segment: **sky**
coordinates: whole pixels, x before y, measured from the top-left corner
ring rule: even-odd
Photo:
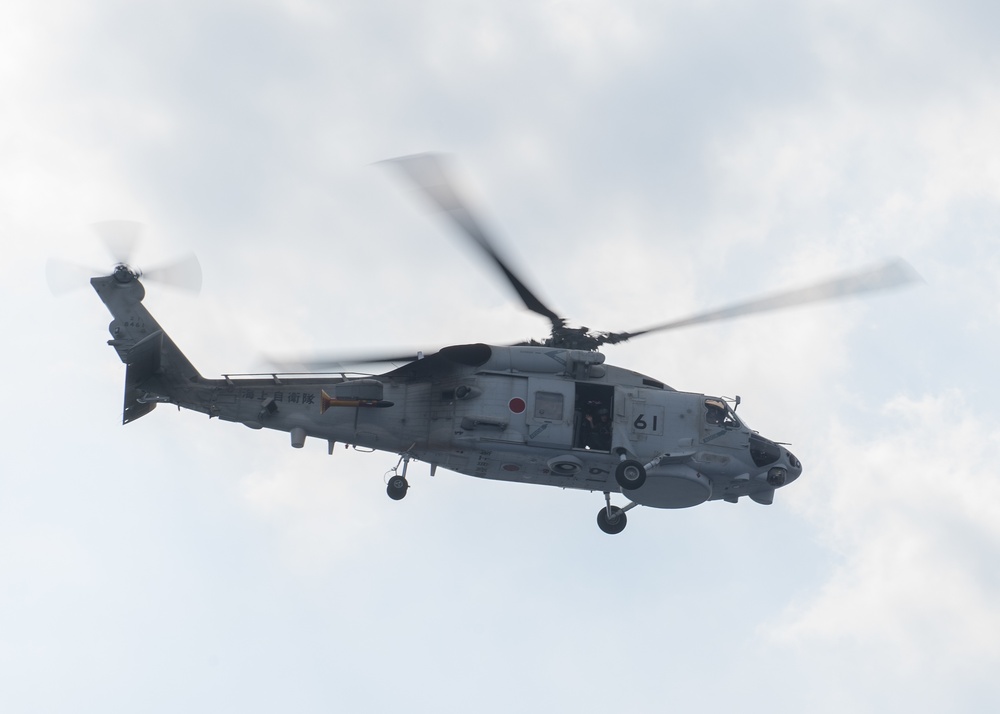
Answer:
[[[984,2],[757,1],[406,2],[15,0],[0,5],[0,315],[7,400],[0,422],[0,710],[5,712],[536,711],[992,711],[1000,707],[1000,473],[1000,411],[995,376],[1000,318],[1000,62],[998,5]],[[560,314],[597,330],[630,330],[903,257],[923,276],[920,285],[869,297],[655,335],[604,350],[608,361],[693,392],[741,397],[740,417],[767,437],[791,444],[805,471],[768,506],[714,502],[678,512],[635,508],[624,533],[610,538],[595,527],[601,495],[483,481],[414,464],[406,500],[390,502],[382,483],[395,455],[289,448],[289,438],[162,407],[126,428],[120,422],[124,368],[106,342],[110,317],[91,288],[53,297],[44,278],[49,257],[112,268],[90,225],[125,218],[147,226],[139,267],[196,251],[205,277],[198,297],[149,285],[145,304],[204,376],[262,370],[264,354],[311,354],[544,338],[548,322],[526,311],[494,271],[379,160],[425,151],[452,153],[466,193],[527,283]]]

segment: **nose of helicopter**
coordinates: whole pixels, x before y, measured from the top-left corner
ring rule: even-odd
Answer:
[[[795,455],[785,448],[781,448],[780,457],[775,464],[768,469],[766,477],[768,484],[776,488],[783,486],[797,479],[802,472],[802,465]]]
[[[785,482],[790,483],[798,478],[802,472],[802,465],[798,458],[787,449],[783,449],[783,457],[782,461],[788,463],[788,469]]]

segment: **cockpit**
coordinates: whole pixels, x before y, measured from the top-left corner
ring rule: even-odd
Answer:
[[[731,409],[726,401],[720,398],[709,397],[705,399],[705,420],[707,425],[714,426],[721,426],[727,428],[738,428],[742,426],[740,420],[736,417],[735,412]]]
[[[772,502],[774,490],[796,479],[802,473],[802,464],[794,455],[780,444],[764,437],[748,428],[735,414],[733,406],[739,406],[739,399],[731,401],[723,398],[705,396],[703,400],[703,413],[702,444],[719,454],[733,455],[748,468],[748,472],[733,479],[724,498],[734,502],[743,494],[758,502],[768,504]]]

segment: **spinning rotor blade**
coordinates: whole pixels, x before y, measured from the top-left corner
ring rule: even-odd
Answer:
[[[854,295],[897,287],[920,280],[919,274],[906,262],[898,258],[883,265],[812,285],[737,304],[724,308],[699,314],[683,319],[632,332],[610,333],[599,337],[600,343],[617,343],[645,334],[753,314],[767,312],[815,302],[834,300]]]
[[[93,224],[93,228],[103,242],[116,263],[128,265],[131,261],[140,240],[143,229],[143,224],[137,222],[124,220],[110,220]]]
[[[94,276],[102,274],[106,271],[71,262],[57,259],[49,259],[46,263],[46,278],[50,291],[55,295],[62,295],[89,285],[89,279]]]
[[[498,254],[493,244],[471,211],[456,191],[445,170],[445,160],[441,154],[426,153],[390,159],[381,163],[395,164],[419,188],[428,199],[451,218],[461,231],[479,246],[493,263],[502,271],[528,309],[548,318],[556,329],[563,327],[566,321],[544,304],[520,279]]]
[[[122,266],[145,281],[151,281],[194,292],[199,292],[202,284],[202,272],[198,261],[193,253],[172,262],[144,271],[132,268],[132,261],[139,244],[143,228],[141,223],[124,220],[112,220],[92,224],[93,228],[116,263],[115,268]],[[93,268],[57,259],[49,259],[46,266],[46,276],[51,292],[58,295],[88,285],[91,277],[108,274],[107,269]]]
[[[144,280],[153,280],[172,287],[196,293],[200,292],[202,284],[202,273],[199,262],[193,252],[171,263],[148,270],[143,270],[140,277]]]
[[[423,353],[415,351],[407,354],[390,354],[343,355],[324,357],[312,357],[307,360],[267,358],[267,362],[275,369],[284,373],[310,372],[327,373],[343,372],[347,367],[357,367],[367,365],[413,362],[423,357]]]

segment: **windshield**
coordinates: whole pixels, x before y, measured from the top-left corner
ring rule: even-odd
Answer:
[[[710,425],[716,425],[728,428],[736,428],[741,426],[741,423],[725,401],[719,398],[707,398],[705,401],[705,415],[706,423]]]

